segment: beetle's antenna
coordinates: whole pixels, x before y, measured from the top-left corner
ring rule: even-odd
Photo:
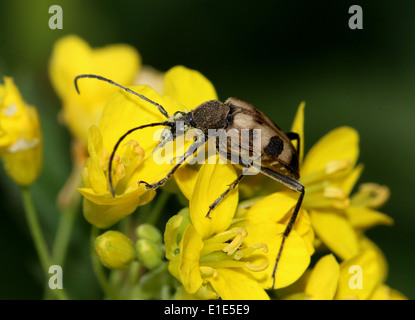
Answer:
[[[110,156],[108,168],[108,173],[110,189],[112,196],[115,197],[114,187],[113,184],[111,171],[112,173],[112,164],[115,154],[116,151],[120,144],[128,135],[137,130],[142,129],[149,127],[160,126],[172,126],[171,122],[166,121],[165,122],[153,123],[148,124],[133,128],[129,130],[121,136],[115,145],[112,152]]]
[[[76,76],[74,80],[75,88],[78,94],[80,94],[80,92],[78,86],[77,81],[82,78],[92,78],[107,82],[120,88],[128,92],[137,96],[143,100],[148,102],[152,104],[157,107],[158,110],[167,118],[169,118],[169,115],[163,106],[136,92],[124,86],[104,77],[98,75],[90,74],[82,74],[77,76]]]

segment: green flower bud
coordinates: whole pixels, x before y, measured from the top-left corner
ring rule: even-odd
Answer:
[[[162,240],[162,236],[160,231],[154,226],[150,224],[143,224],[139,226],[138,226],[136,230],[136,234],[139,240],[140,239],[146,239],[156,244],[161,244]]]
[[[131,262],[135,259],[135,254],[133,245],[131,240],[127,236],[120,232],[116,231],[107,231],[101,235],[96,238],[95,243],[95,249],[98,256],[100,260],[103,265],[110,269],[120,269],[127,268]]]
[[[160,244],[157,244],[149,240],[145,239],[139,239],[136,243],[136,251],[139,261],[147,268],[151,270],[157,268],[161,264],[163,255],[163,251]]]

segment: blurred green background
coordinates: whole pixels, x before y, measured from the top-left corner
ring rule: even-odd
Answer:
[[[389,263],[388,284],[411,299],[415,298],[415,267],[414,242],[415,213],[413,202],[415,195],[414,169],[415,101],[415,2],[410,0],[388,1],[229,1],[209,0],[167,1],[163,0],[141,1],[88,1],[82,0],[53,1],[1,0],[0,5],[0,74],[13,76],[27,103],[37,106],[40,114],[45,143],[44,154],[44,169],[41,176],[32,188],[43,227],[51,242],[58,223],[55,206],[56,196],[71,171],[70,136],[66,128],[57,123],[60,105],[47,77],[47,63],[54,42],[63,35],[75,33],[96,47],[119,42],[131,44],[139,50],[144,63],[165,71],[178,63],[199,70],[213,82],[222,101],[233,95],[250,102],[261,109],[284,129],[288,130],[299,103],[306,100],[305,143],[307,149],[328,131],[342,125],[352,126],[359,131],[361,139],[360,161],[366,165],[360,182],[376,182],[391,187],[391,199],[381,210],[395,219],[394,227],[376,227],[367,233],[382,249]],[[37,299],[43,296],[40,269],[21,206],[19,190],[5,175],[2,167],[0,173],[0,199],[1,203],[0,226],[0,299]],[[63,282],[70,292],[82,299],[101,297],[89,266],[88,225],[81,216],[77,220]],[[54,3],[63,7],[63,30],[52,30],[48,28],[49,8]],[[348,9],[353,3],[363,7],[363,30],[350,30]]]

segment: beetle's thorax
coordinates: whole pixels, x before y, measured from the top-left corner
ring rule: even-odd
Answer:
[[[191,117],[192,126],[200,130],[205,133],[207,133],[209,129],[226,129],[227,125],[227,118],[230,111],[230,107],[217,100],[211,100],[203,103],[193,110],[191,112]]]

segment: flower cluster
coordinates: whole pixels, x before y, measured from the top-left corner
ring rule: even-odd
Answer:
[[[236,169],[229,164],[205,164],[198,168],[183,166],[174,176],[179,192],[189,202],[186,207],[167,221],[164,234],[164,246],[169,271],[180,284],[176,291],[175,298],[224,299],[267,299],[275,297],[299,297],[315,299],[339,299],[354,298],[365,299],[378,296],[385,287],[386,263],[379,250],[364,234],[365,230],[377,224],[392,225],[392,218],[375,210],[389,197],[387,188],[372,184],[362,185],[356,194],[351,194],[364,167],[357,163],[359,151],[358,133],[350,127],[340,127],[327,134],[304,155],[304,103],[299,108],[291,130],[300,136],[300,182],[305,186],[306,194],[297,221],[285,244],[275,278],[275,292],[269,292],[273,282],[272,271],[285,228],[298,197],[294,191],[268,188],[263,176],[250,178],[240,184],[241,196],[238,187],[231,191],[207,219],[208,208],[237,177]],[[68,62],[60,64],[64,56],[59,53],[59,46],[76,46],[79,41],[69,38],[57,44],[51,64],[51,74],[64,105],[65,118],[73,133],[82,131],[89,155],[82,172],[82,187],[78,190],[84,197],[83,203],[84,217],[97,228],[108,228],[135,211],[137,207],[148,203],[155,197],[156,191],[147,189],[137,181],[156,182],[164,178],[173,167],[172,163],[156,164],[152,153],[160,138],[154,137],[159,128],[150,127],[131,134],[115,153],[112,172],[108,172],[109,157],[120,136],[132,128],[167,120],[151,104],[122,90],[112,95],[100,93],[108,86],[92,81],[80,83],[82,95],[65,94],[68,85],[62,85]],[[163,106],[167,113],[188,112],[206,100],[218,99],[213,85],[200,73],[178,65],[160,76],[163,84],[157,86],[158,93],[149,86],[137,85],[129,88]],[[70,68],[72,78],[78,73],[98,73],[125,84],[131,83],[137,60],[133,63],[127,60],[128,68],[100,60],[103,66],[111,65],[112,70],[130,70],[128,75],[115,77],[106,69],[81,68],[95,53],[89,51],[87,58],[78,57],[74,60],[80,68]],[[351,289],[347,267],[356,264],[362,268],[366,287],[360,291]],[[91,109],[94,121],[89,120],[83,130],[76,129],[71,120],[71,114],[78,114]],[[312,257],[326,252],[330,253],[311,266]],[[108,175],[112,174],[115,197],[110,192]],[[116,54],[122,54],[121,48],[110,61],[120,61]],[[124,47],[126,55],[131,50]]]
[[[109,166],[111,155],[120,138],[134,128],[173,119],[175,115],[187,113],[206,101],[219,99],[213,85],[201,72],[177,65],[164,73],[141,65],[141,57],[132,46],[122,44],[93,49],[81,38],[71,35],[59,40],[54,46],[49,65],[50,79],[62,104],[62,120],[67,126],[78,146],[87,156],[78,158],[81,169],[75,173],[80,185],[69,185],[82,195],[84,217],[93,227],[95,260],[113,272],[128,268],[127,282],[116,296],[101,274],[100,278],[108,297],[137,299],[160,298],[197,299],[404,299],[404,295],[386,286],[387,262],[381,251],[365,234],[366,230],[377,225],[393,225],[393,219],[378,210],[389,198],[389,188],[373,183],[357,184],[364,166],[358,163],[359,149],[359,136],[356,130],[346,126],[334,129],[320,140],[304,155],[304,103],[300,104],[291,129],[300,138],[292,143],[298,149],[300,168],[300,182],[305,188],[305,196],[297,218],[284,244],[283,235],[298,200],[299,194],[260,174],[246,177],[210,212],[210,207],[240,175],[240,169],[228,163],[221,163],[217,154],[200,166],[184,163],[174,174],[166,190],[154,190],[139,182],[155,183],[164,179],[174,167],[174,160],[190,146],[190,141],[164,155],[169,161],[156,162],[155,153],[163,139],[163,127],[151,126],[131,132],[119,145]],[[0,153],[9,175],[21,185],[30,185],[40,172],[42,139],[37,113],[33,107],[26,105],[11,78],[5,77],[5,85],[0,87]],[[74,78],[80,74],[96,74],[122,84],[137,95],[95,79],[79,79],[80,95],[73,86]],[[182,208],[173,210],[164,205],[163,194],[175,194]],[[132,214],[142,205],[147,214],[139,224]],[[166,117],[140,95],[163,107],[170,117]],[[273,269],[281,245],[285,244],[274,276]],[[156,221],[163,210],[170,215],[165,221]],[[162,145],[175,142],[167,140]]]

